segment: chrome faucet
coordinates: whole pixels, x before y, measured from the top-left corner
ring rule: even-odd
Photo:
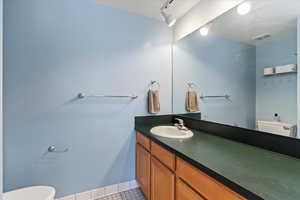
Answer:
[[[176,121],[178,121],[178,123],[175,123],[174,126],[175,126],[180,130],[186,131],[189,130],[184,124],[184,120],[183,120],[179,118],[175,118]]]

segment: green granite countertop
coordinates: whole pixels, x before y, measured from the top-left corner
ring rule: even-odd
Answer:
[[[151,125],[137,125],[136,130],[153,139],[158,141],[168,147],[176,153],[181,154],[211,170],[243,188],[255,194],[265,200],[300,200],[300,159],[295,158],[241,143],[215,136],[204,132],[193,130],[194,134],[192,138],[184,140],[170,139],[157,136],[150,133]]]

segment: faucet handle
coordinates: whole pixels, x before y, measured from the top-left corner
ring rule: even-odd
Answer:
[[[181,118],[175,118],[175,121],[176,119],[179,123],[180,124],[184,124],[184,120],[180,119]]]

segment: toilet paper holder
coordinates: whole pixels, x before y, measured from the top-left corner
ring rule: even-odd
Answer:
[[[53,145],[52,145],[48,147],[48,152],[53,153],[64,153],[69,151],[69,149],[67,148],[63,150],[57,150],[55,146]]]

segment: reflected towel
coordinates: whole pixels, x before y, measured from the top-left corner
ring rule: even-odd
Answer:
[[[196,92],[194,91],[188,91],[186,97],[186,110],[189,112],[194,112],[199,110],[198,100],[198,96]]]
[[[150,89],[148,93],[148,112],[152,114],[158,114],[160,111],[160,106],[159,91],[157,90],[152,90]]]

